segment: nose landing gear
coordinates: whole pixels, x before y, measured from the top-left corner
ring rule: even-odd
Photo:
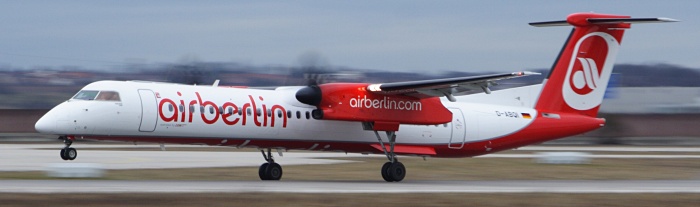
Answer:
[[[264,158],[267,162],[267,163],[262,164],[259,169],[259,176],[261,180],[280,180],[282,176],[283,173],[282,168],[278,163],[275,163],[271,153],[271,149],[269,147],[267,150],[267,155],[262,149],[261,151]]]
[[[60,152],[60,157],[64,160],[72,160],[76,159],[77,155],[77,151],[75,148],[71,148],[70,146],[72,143],[73,142],[71,138],[64,136],[62,136],[58,138],[61,139],[63,139],[65,146]]]

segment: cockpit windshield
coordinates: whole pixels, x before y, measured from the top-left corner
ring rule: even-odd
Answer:
[[[71,99],[84,100],[88,100],[109,101],[120,101],[120,97],[118,92],[112,91],[106,91],[86,90],[81,90]]]
[[[110,91],[100,91],[100,92],[95,100],[112,101],[120,101],[120,97],[118,92]]]
[[[81,91],[80,91],[71,99],[86,100],[94,100],[97,95],[99,92],[100,91],[83,90]]]

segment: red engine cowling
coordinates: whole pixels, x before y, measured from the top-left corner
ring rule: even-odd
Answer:
[[[441,102],[438,97],[426,98],[419,98],[402,95],[385,95],[373,93],[366,90],[369,84],[365,83],[331,83],[315,86],[311,86],[300,89],[296,95],[297,100],[303,103],[317,106],[317,109],[313,113],[314,118],[328,120],[338,120],[368,122],[393,122],[403,124],[414,124],[429,125],[449,123],[452,119],[452,114]]]

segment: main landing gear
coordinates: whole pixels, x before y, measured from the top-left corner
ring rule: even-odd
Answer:
[[[267,163],[262,164],[259,169],[259,176],[261,180],[280,180],[282,176],[283,173],[282,168],[279,164],[275,163],[271,153],[271,149],[269,147],[266,154],[264,150],[260,150],[264,158],[267,162]]]
[[[60,152],[60,157],[64,160],[72,160],[76,159],[77,155],[77,150],[74,148],[70,147],[73,141],[69,138],[65,136],[62,136],[58,138],[61,139],[63,139],[65,146]]]
[[[406,174],[406,170],[404,165],[398,161],[394,152],[394,148],[396,139],[395,131],[386,131],[386,134],[389,141],[390,148],[391,149],[387,150],[378,132],[374,131],[375,134],[383,150],[389,161],[384,164],[381,169],[381,174],[383,179],[388,182],[398,182],[403,180]]]

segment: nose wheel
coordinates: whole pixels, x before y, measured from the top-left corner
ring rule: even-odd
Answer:
[[[65,149],[61,149],[60,154],[61,158],[64,160],[74,160],[77,156],[77,150],[74,148],[63,148]]]
[[[77,150],[69,146],[72,144],[72,140],[71,139],[64,136],[60,137],[60,138],[64,140],[65,147],[64,148],[60,150],[60,157],[64,160],[72,160],[76,159],[77,155]]]
[[[282,168],[278,163],[275,163],[271,153],[271,149],[267,149],[267,153],[266,155],[265,151],[261,150],[263,156],[267,162],[267,163],[262,164],[259,169],[259,176],[261,180],[280,180],[282,176],[283,173]]]

